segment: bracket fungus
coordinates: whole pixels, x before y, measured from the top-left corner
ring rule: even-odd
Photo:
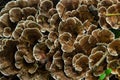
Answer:
[[[120,47],[119,48],[120,40],[118,39],[114,40],[108,45],[108,50],[110,54],[110,55],[114,56],[118,56],[119,55]]]
[[[56,9],[59,15],[59,16],[62,20],[66,20],[67,17],[66,17],[65,13],[69,11],[76,10],[79,5],[79,0],[60,0],[56,6]]]
[[[9,15],[11,22],[17,22],[21,20],[22,18],[22,10],[18,7],[14,7],[16,8],[12,8],[9,12]]]
[[[119,62],[120,54],[119,56],[120,50],[120,33],[119,35],[120,23],[119,19],[120,13],[120,0],[11,0],[5,5],[1,7],[0,16],[0,80],[98,80],[100,75],[108,68],[112,69],[111,74],[105,78],[105,80],[110,79],[114,77],[114,79],[120,79],[120,60]],[[0,3],[1,6],[1,0]]]

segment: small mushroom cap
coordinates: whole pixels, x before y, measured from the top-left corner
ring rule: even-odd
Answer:
[[[59,13],[55,13],[49,20],[50,23],[53,27],[54,30],[56,25],[57,28],[57,25],[58,27],[61,20],[58,14]]]
[[[104,0],[100,1],[100,2],[97,7],[99,8],[103,6],[107,8],[112,5],[114,0]]]
[[[86,20],[92,20],[93,18],[88,9],[87,5],[83,5],[85,4],[82,5],[77,8],[77,10],[79,13],[79,15],[80,21],[84,23]]]
[[[51,31],[48,36],[48,39],[52,41],[53,43],[58,37],[58,33],[56,32]]]
[[[98,9],[99,14],[98,12],[99,19],[99,23],[101,27],[101,28],[106,29],[107,29],[111,28],[111,25],[107,23],[109,22],[106,21],[106,16],[105,16],[107,13],[107,9],[103,6]]]
[[[23,64],[23,55],[25,55],[25,52],[21,51],[17,51],[15,55],[15,59],[16,63],[15,61],[15,66],[17,69],[21,69],[23,66],[22,62]]]
[[[62,47],[60,48],[65,52],[71,52],[75,49],[73,45],[73,41],[75,40],[72,39],[72,35],[70,33],[66,32],[62,33],[64,34],[59,35],[59,41]]]
[[[75,37],[79,34],[83,32],[82,27],[82,23],[78,18],[74,17],[70,17],[68,18],[63,22],[60,23],[58,29],[59,34],[62,34],[63,32],[67,32],[71,33],[73,37]]]
[[[37,12],[36,8],[32,7],[24,7],[26,8],[22,8],[23,18],[24,19],[25,17],[25,20],[28,16],[32,15],[35,16],[35,15]]]
[[[101,28],[106,29],[112,28],[111,27],[111,25],[107,23],[106,18],[104,17],[100,17],[99,22],[99,23],[101,27]]]
[[[70,41],[72,36],[70,33],[66,32],[62,33],[64,34],[59,35],[59,40],[60,44],[64,44]]]
[[[96,76],[94,76],[91,70],[88,70],[86,73],[86,75],[85,80],[98,80]]]
[[[56,12],[57,14],[57,10],[55,8],[51,8],[48,12],[49,16],[53,16]]]
[[[11,37],[11,35],[12,31],[10,27],[5,27],[3,32],[3,36],[6,37]]]
[[[6,13],[1,16],[0,17],[0,22],[4,25],[8,27],[10,26],[9,14],[7,13]]]
[[[9,12],[9,15],[11,22],[17,22],[21,20],[22,18],[22,12],[21,8],[17,7],[14,7],[16,8],[12,8]]]
[[[88,70],[89,69],[88,65],[89,61],[87,56],[83,55],[81,56],[76,60],[75,65],[76,66],[74,66],[76,71],[79,71],[84,72]]]
[[[46,42],[45,43],[49,49],[52,49],[54,44],[53,42],[48,39],[44,41]]]
[[[106,51],[106,47],[104,46],[98,46],[94,48],[93,48],[91,52],[91,54],[93,54],[97,52],[98,51],[106,52],[104,51]]]
[[[64,52],[62,56],[63,61],[64,59],[64,64],[67,65],[72,65],[72,61],[73,57],[75,54],[74,53],[70,54],[72,53],[66,53]]]
[[[107,63],[109,63],[111,61],[119,58],[119,56],[113,56],[109,54],[106,58]]]
[[[27,42],[30,42],[28,43],[32,44],[39,40],[40,38],[41,40],[42,35],[37,28],[28,28],[24,29],[24,30],[21,35],[20,40]]]
[[[41,13],[47,13],[52,7],[53,9],[53,2],[49,0],[43,0],[45,1],[41,1],[40,6]]]
[[[37,22],[29,20],[28,21],[26,20],[25,24],[25,28],[38,28],[40,31],[42,26],[37,23]]]
[[[73,68],[75,65],[76,60],[80,58],[83,54],[82,53],[78,53],[73,57],[72,62]]]
[[[64,13],[64,8],[65,8],[63,4],[59,2],[58,1],[58,5],[57,3],[56,9],[59,15],[59,17],[63,17],[62,16],[65,12]]]
[[[47,45],[46,47],[45,43],[37,43],[33,48],[33,55],[36,61],[40,61],[41,63],[45,63],[46,59],[47,61],[46,54],[48,50]]]
[[[71,0],[67,1],[65,0],[61,0],[61,2],[60,0],[56,6],[56,9],[59,15],[59,16],[62,20],[66,20],[67,19],[66,15],[65,15],[67,11],[69,11],[76,10],[79,4],[79,0]]]
[[[27,20],[30,20],[35,21],[35,17],[31,15],[27,17]]]
[[[66,52],[67,51],[68,52],[72,52],[74,49],[73,42],[74,44],[74,38],[73,40],[71,36],[73,35],[69,34],[71,33],[65,32],[59,36],[59,39],[61,45],[62,45],[61,49],[62,47],[62,50]]]
[[[97,29],[93,31],[92,34],[96,39],[99,43],[109,43],[114,40],[115,36],[110,30],[105,29],[99,30],[101,29]]]
[[[102,57],[104,53],[101,51],[96,51],[95,53],[90,55],[89,58],[89,67],[92,68]]]
[[[69,44],[70,45],[63,44],[61,48],[63,51],[64,52],[68,52],[69,53],[73,51],[75,49],[73,45]],[[70,43],[72,43],[71,41]]]
[[[79,41],[79,43],[82,49],[85,53],[85,54],[89,56],[91,53],[92,48],[95,47],[96,40],[93,38],[91,38],[91,40],[89,35],[84,35]],[[90,40],[89,41],[89,39],[90,39]],[[92,39],[93,39],[93,40],[92,41]]]
[[[103,6],[99,8],[98,11],[99,11],[98,15],[101,17],[105,17],[105,16],[107,9]]]
[[[62,33],[64,31],[69,32],[73,32],[69,29],[72,29],[74,25],[75,28],[76,22],[75,18],[74,18],[71,17],[67,19],[66,22],[61,22],[59,26],[59,32]]]
[[[87,34],[92,34],[92,31],[98,28],[97,27],[97,26],[92,24],[92,25],[89,26],[87,32]]]
[[[120,65],[120,64],[119,60],[114,60],[110,61],[107,65],[107,69],[108,68],[112,69],[112,73],[111,71],[112,74],[117,74],[117,70],[116,72],[117,69]]]
[[[95,65],[99,62],[99,60],[103,57],[104,53],[103,51],[96,51],[96,52],[90,55],[89,58],[89,68],[92,69],[93,69]],[[101,63],[97,68],[93,74],[95,76],[100,76],[100,73],[101,75],[104,71],[104,67],[105,68],[107,63],[106,62],[104,59],[102,63],[101,61]]]
[[[64,69],[65,75],[71,78],[76,79],[79,74],[78,74],[73,70],[72,66],[64,66]]]
[[[23,31],[23,29],[21,28],[17,28],[13,31],[12,36],[16,39],[18,39],[21,35]]]
[[[2,51],[0,53],[0,72],[4,75],[8,76],[17,74],[18,72],[19,71],[15,68],[14,63],[14,55],[17,49],[16,46],[18,43],[18,41],[12,40],[7,40],[5,43],[5,44]]]
[[[15,7],[18,7],[17,1],[10,1],[5,5],[5,9],[9,10]]]
[[[120,47],[119,48],[120,44],[120,40],[118,39],[116,39],[112,41],[108,46],[108,50],[110,54],[110,55],[114,56],[118,56],[119,55]]]
[[[119,29],[120,28],[119,23],[120,17],[118,16],[109,16],[111,17],[106,17],[106,22],[107,20],[108,24],[110,24],[113,29]],[[120,10],[117,10],[116,7],[117,4],[115,5],[110,6],[107,10],[107,14],[116,14],[120,12]]]
[[[57,51],[53,56],[53,60],[54,64],[59,68],[57,69],[63,69],[63,67],[64,63],[63,65],[62,55],[60,51]]]

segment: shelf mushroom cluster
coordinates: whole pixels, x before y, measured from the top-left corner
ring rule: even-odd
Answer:
[[[120,38],[116,38],[114,33],[110,29],[120,30],[120,1],[120,0],[16,0],[12,0],[6,4],[4,8],[0,11],[0,80],[49,80],[47,79],[54,80],[98,80],[101,73],[103,73],[106,68],[111,68],[112,70],[111,75],[107,76],[106,80],[115,75],[115,79],[116,78],[120,79]]]

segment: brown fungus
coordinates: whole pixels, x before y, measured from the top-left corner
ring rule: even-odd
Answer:
[[[115,60],[117,59],[111,61],[107,64],[107,68],[113,69],[112,70],[111,74],[112,73],[113,74],[117,74],[117,70],[116,72],[117,69],[120,65],[120,64],[119,60]]]
[[[83,55],[82,53],[78,53],[73,57],[72,62],[72,66],[74,67],[75,66],[75,62]]]
[[[68,11],[76,10],[79,4],[79,0],[60,0],[56,6],[56,9],[61,19],[64,20],[66,19],[66,17],[65,13]]]
[[[61,80],[97,80],[101,73],[107,68],[112,68],[115,73],[112,73],[109,77],[113,76],[114,74],[119,77],[119,38],[115,40],[115,35],[109,29],[113,28],[114,29],[118,29],[119,23],[119,16],[120,8],[119,10],[120,5],[119,0],[56,0],[18,0],[14,1],[11,1],[7,3],[0,13],[0,54],[0,80],[9,79],[7,80],[12,80],[17,77],[21,80],[46,80],[50,79]],[[117,26],[113,25],[117,22]],[[114,16],[113,14],[118,14]]]
[[[24,7],[26,8],[22,8],[22,11],[23,15],[22,19],[25,19],[30,15],[36,16],[35,15],[37,12],[36,8],[32,7]]]
[[[53,2],[49,0],[45,0],[41,1],[40,6],[39,5],[40,8],[40,12],[43,14],[41,15],[46,15],[47,16],[48,15],[48,11],[52,8],[53,8]]]
[[[6,37],[11,37],[11,32],[12,32],[10,27],[5,27],[3,32],[3,36]]]
[[[61,23],[61,20],[58,14],[58,13],[54,14],[49,20],[49,22],[52,28],[52,30],[58,30],[58,29],[57,26],[58,28],[60,21]]]
[[[99,8],[105,6],[103,7],[107,8],[113,4],[113,0],[102,0],[100,3],[99,2],[97,7]]]
[[[56,32],[51,31],[48,36],[48,39],[53,42],[58,38],[58,33]]]
[[[72,65],[72,61],[73,57],[75,54],[76,53],[65,53],[65,51],[62,55],[62,59],[64,60],[64,64],[67,65]]]
[[[18,6],[17,1],[12,1],[8,2],[5,6],[5,9],[9,10],[13,8]]]
[[[89,68],[92,69],[93,69],[96,64],[98,64],[98,63],[103,56],[104,54],[104,52],[100,51],[98,51],[94,53],[89,56]],[[94,72],[94,75],[97,76],[99,76],[102,72],[103,74],[104,69],[105,65],[106,67],[105,60],[103,60],[103,61],[97,68]]]
[[[97,26],[92,24],[88,27],[87,32],[87,34],[92,34],[92,30],[93,31],[98,28],[97,27]]]
[[[111,25],[107,23],[109,22],[106,21],[106,15],[105,17],[107,9],[106,8],[102,6],[102,8],[101,6],[98,10],[99,14],[98,12],[99,19],[99,23],[101,28],[106,29],[112,28],[111,27]]]
[[[96,43],[95,45],[96,41],[94,38],[91,38],[91,40],[89,35],[85,35],[79,40],[79,44],[84,52],[84,54],[89,56],[91,53],[92,48],[95,47]],[[91,41],[92,42],[89,42],[89,38]],[[92,41],[92,39],[93,39],[93,40]]]
[[[62,47],[61,47],[64,53],[65,52],[72,52],[74,49],[73,42],[75,41],[72,39],[72,35],[70,33],[66,32],[65,32],[59,36],[59,41]]]
[[[58,51],[54,54],[53,58],[53,62],[56,66],[57,67],[59,68],[57,69],[63,69],[63,67],[64,63],[63,65],[62,55],[60,51]]]
[[[45,43],[49,49],[52,49],[54,46],[54,42],[53,42],[48,39],[44,41],[46,42]]]
[[[31,15],[27,17],[27,20],[30,20],[35,21],[35,17]]]
[[[46,59],[47,59],[46,56],[48,49],[46,45],[44,44],[46,43],[38,43],[34,46],[33,51],[33,55],[36,61],[40,61],[41,63],[45,63]]]
[[[9,16],[12,23],[13,21],[14,23],[20,21],[21,20],[23,15],[22,16],[22,12],[21,8],[17,7],[12,8],[9,12]]]
[[[72,66],[64,66],[64,71],[66,75],[67,76],[73,79],[76,79],[78,75],[74,70]]]
[[[74,67],[76,71],[80,71],[82,73],[86,72],[89,68],[88,65],[89,61],[87,56],[85,55],[80,56],[77,60],[76,60],[74,64],[75,64]]]
[[[27,75],[27,73],[32,74],[34,74],[38,68],[38,64],[34,63],[35,60],[34,59],[32,55],[30,55],[32,54],[26,51],[22,52],[24,51],[17,51],[15,55],[15,64],[16,68],[20,70],[18,74],[19,75],[23,72],[25,72]]]
[[[28,5],[28,4],[27,0],[16,0],[17,5],[21,8],[27,7]]]
[[[113,29],[119,29],[120,28],[119,24],[120,20],[119,14],[117,17],[117,15],[113,16],[115,15],[106,17],[106,21],[110,24]],[[120,12],[119,7],[116,6],[120,6],[120,4],[118,3],[116,4],[111,6],[107,9],[107,13],[108,15],[111,14],[118,14]]]
[[[24,54],[25,56],[25,52],[19,50],[20,51],[17,51],[15,55],[15,59],[16,63],[15,61],[15,66],[17,69],[21,69],[23,65],[24,64],[22,64],[24,59],[23,56]]]
[[[37,23],[37,22],[29,20],[27,20],[26,19],[24,28],[38,28],[36,29],[41,30],[41,28],[42,26]]]
[[[0,71],[3,75],[7,76],[14,75],[18,73],[18,71],[14,65],[14,55],[17,50],[16,46],[18,43],[18,41],[12,40],[7,40],[4,46],[2,51],[0,53]]]
[[[106,51],[106,47],[104,45],[100,45],[98,46],[93,48],[91,52],[91,55],[97,52],[98,51],[106,52],[104,51]]]
[[[119,54],[120,49],[119,44],[120,46],[120,40],[118,39],[116,39],[112,41],[108,46],[108,50],[110,54],[110,55],[114,56],[118,56]]]
[[[37,42],[37,41],[41,39],[42,35],[37,28],[28,28],[24,29],[24,30],[21,35],[20,38],[21,41],[28,42],[28,44],[32,45]]]
[[[82,5],[78,7],[77,10],[79,14],[79,19],[81,22],[85,22],[87,20],[92,21],[93,20],[93,16],[91,14],[88,9],[88,6],[86,5]]]
[[[48,14],[51,18],[56,12],[57,14],[57,12],[56,8],[52,8],[50,9],[49,9]]]
[[[14,39],[18,39],[21,35],[24,29],[24,24],[22,23],[18,23],[16,26],[15,30],[12,32],[12,35]]]
[[[1,16],[0,17],[0,21],[2,25],[3,23],[3,28],[5,26],[9,27],[10,26],[10,22],[9,15],[10,14],[6,13],[4,14]],[[1,27],[2,27],[2,26],[1,25]]]
[[[59,34],[64,33],[62,32],[67,32],[71,33],[73,37],[76,37],[77,35],[82,33],[83,31],[83,30],[82,26],[83,28],[82,23],[78,18],[74,17],[70,17],[68,18],[63,22],[60,23],[58,29]]]
[[[90,70],[89,69],[86,73],[85,80],[98,80],[96,76],[94,76],[92,71]]]
[[[99,44],[100,43],[109,43],[114,40],[115,36],[110,30],[105,29],[99,30],[101,29],[97,29],[92,32],[93,37],[95,37]]]

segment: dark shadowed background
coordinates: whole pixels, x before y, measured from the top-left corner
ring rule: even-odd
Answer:
[[[0,0],[0,11],[2,9],[7,2],[12,1],[10,0]]]

